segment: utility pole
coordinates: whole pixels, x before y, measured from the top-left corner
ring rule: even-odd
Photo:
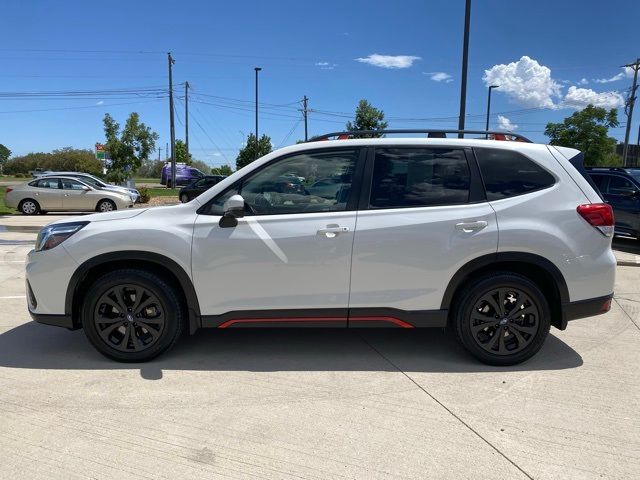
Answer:
[[[631,67],[634,71],[633,83],[632,86],[631,91],[625,105],[625,112],[627,115],[627,120],[623,153],[623,166],[628,166],[628,151],[630,134],[634,105],[636,97],[637,83],[638,71],[640,68],[640,57],[632,64],[625,65],[622,67]]]
[[[305,143],[308,139],[308,99],[305,94],[303,98],[303,107],[304,129],[304,135]]]
[[[158,161],[161,161],[161,155],[162,147],[158,147]]]
[[[189,127],[188,104],[188,90],[190,86],[188,80],[185,83],[185,135],[186,157],[188,162],[190,157],[189,154]]]
[[[259,144],[258,131],[258,72],[263,69],[259,67],[254,67],[255,73],[255,131],[256,141],[255,156],[254,160],[258,158],[258,148]]]
[[[171,154],[171,188],[175,190],[176,184],[175,138],[174,113],[173,88],[172,73],[172,66],[175,62],[171,55],[170,51],[168,54],[169,80],[169,97],[170,119],[170,132]]]
[[[165,160],[168,160],[169,158],[169,145],[167,141],[165,151]]]
[[[458,130],[464,130],[465,126],[466,104],[467,73],[468,65],[469,32],[470,28],[471,0],[466,0],[465,15],[463,49],[462,69],[461,78],[461,83],[460,104]],[[465,134],[459,133],[457,138],[463,138]]]
[[[486,124],[486,131],[490,130],[489,129],[490,118],[491,96],[492,89],[497,88],[499,88],[499,85],[490,85],[488,88],[488,101],[487,105]],[[489,133],[485,134],[485,139],[488,139],[488,134]]]

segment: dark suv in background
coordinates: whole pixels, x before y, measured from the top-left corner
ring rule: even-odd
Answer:
[[[586,170],[600,191],[603,199],[613,207],[615,218],[615,234],[640,239],[640,168],[602,167],[587,167]]]
[[[204,176],[184,187],[179,191],[179,198],[182,203],[186,203],[203,193],[210,188],[225,178],[227,176],[219,175],[211,175],[207,176]]]

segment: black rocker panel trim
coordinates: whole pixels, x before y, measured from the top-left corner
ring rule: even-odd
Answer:
[[[227,328],[258,327],[275,328],[280,327],[293,328],[300,327],[355,328],[372,327],[409,328],[442,327],[446,326],[447,312],[439,310],[433,311],[407,311],[390,308],[371,308],[329,309],[285,309],[233,311],[218,315],[203,315],[201,324],[203,328]]]
[[[92,258],[86,261],[77,268],[70,280],[67,290],[65,301],[65,314],[71,318],[73,315],[73,304],[74,298],[77,293],[77,288],[82,282],[93,268],[113,262],[132,261],[139,261],[148,262],[170,271],[178,281],[184,293],[186,299],[190,326],[190,332],[193,333],[200,327],[200,308],[196,293],[192,282],[188,274],[179,264],[167,257],[157,253],[133,250],[106,253]]]

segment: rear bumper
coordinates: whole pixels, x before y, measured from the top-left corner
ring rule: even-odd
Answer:
[[[54,326],[67,328],[73,330],[78,328],[74,326],[71,315],[36,314],[38,313],[29,312],[34,321],[44,324]]]
[[[563,309],[563,319],[565,324],[569,321],[598,315],[606,313],[610,310],[613,296],[613,292],[611,294],[604,296],[573,302],[565,305]]]

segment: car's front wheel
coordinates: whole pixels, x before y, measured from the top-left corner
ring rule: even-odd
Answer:
[[[183,307],[174,287],[154,273],[136,269],[121,269],[107,274],[97,280],[90,288],[86,295],[82,308],[82,324],[86,335],[95,348],[107,357],[124,362],[138,362],[147,361],[166,351],[176,343],[183,329]]]
[[[453,319],[458,339],[469,352],[484,363],[495,365],[513,365],[527,360],[540,350],[550,329],[550,309],[547,300],[536,284],[520,274],[501,272],[480,278],[467,287],[456,303]]]
[[[116,205],[113,201],[106,199],[100,201],[97,205],[96,210],[99,212],[108,212],[113,211],[117,209]]]

